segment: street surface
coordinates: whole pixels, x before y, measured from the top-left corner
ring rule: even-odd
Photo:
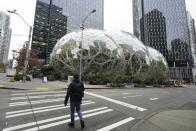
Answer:
[[[135,88],[133,89],[87,89],[83,100],[82,105],[83,116],[86,124],[85,131],[106,131],[110,130],[119,131],[127,131],[131,130],[134,125],[141,120],[146,116],[154,112],[167,109],[181,109],[196,110],[196,89],[190,88],[189,89],[185,88],[152,89],[152,88],[147,89],[141,88]],[[75,121],[76,120],[74,129],[69,128],[67,124],[70,120],[69,109],[69,104],[65,108],[63,102],[66,94],[66,90],[56,90],[52,91],[48,90],[46,91],[26,90],[0,89],[0,128],[4,131],[19,131],[23,130],[28,131],[40,130],[45,131],[80,131],[80,124],[76,113]]]

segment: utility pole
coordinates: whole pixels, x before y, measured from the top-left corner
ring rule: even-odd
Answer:
[[[7,12],[18,15],[29,28],[29,33],[28,42],[26,48],[26,55],[25,64],[23,76],[23,83],[25,83],[26,79],[26,75],[28,63],[29,52],[30,52],[29,48],[31,43],[30,44],[31,40],[32,28],[33,27],[29,25],[24,19],[21,15],[16,12],[17,10],[14,9],[13,11],[7,10]]]
[[[26,48],[26,54],[25,65],[23,79],[23,83],[25,83],[26,79],[27,68],[28,64],[28,59],[30,50],[29,49],[31,38],[32,31],[32,27],[30,25],[29,35],[28,42]]]
[[[83,51],[82,50],[83,38],[84,24],[86,20],[91,14],[96,12],[95,8],[94,10],[93,10],[83,19],[81,25],[80,26],[81,32],[82,30],[81,37],[81,41],[79,47],[80,51],[81,50],[80,54],[81,52],[80,57],[80,70],[79,79],[81,82],[82,78],[82,63]]]

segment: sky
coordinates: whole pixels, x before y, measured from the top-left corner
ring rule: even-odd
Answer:
[[[104,0],[104,29],[109,30],[124,30],[132,33],[133,28],[132,11],[132,0]],[[24,19],[30,24],[28,25],[33,25],[33,16],[34,16],[36,0],[0,0],[0,11],[4,11],[5,12],[8,10],[16,9],[19,14],[24,17]],[[12,35],[10,49],[9,58],[12,58],[12,50],[17,50],[23,46],[24,42],[28,40],[28,37],[29,27],[25,25],[21,19],[18,16],[11,14],[11,21]],[[186,2],[187,9],[191,14],[196,21],[196,0],[185,0]]]

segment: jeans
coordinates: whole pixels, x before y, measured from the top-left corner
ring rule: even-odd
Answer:
[[[80,107],[81,102],[72,102],[70,103],[71,113],[71,123],[74,123],[74,119],[75,107],[76,109],[76,110],[80,119],[80,121],[83,121],[83,118],[82,113]]]

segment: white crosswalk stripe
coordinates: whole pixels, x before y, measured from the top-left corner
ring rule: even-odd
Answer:
[[[127,103],[117,100],[113,99],[103,96],[88,92],[86,92],[84,93],[95,97],[96,97],[109,101],[123,106],[133,109],[140,111],[144,111],[147,110],[147,109],[137,106]]]
[[[34,111],[37,110],[45,109],[50,108],[56,107],[65,106],[62,104],[58,104],[60,105],[47,106],[45,107],[33,108]],[[30,111],[32,110],[30,109],[26,109],[17,111],[7,112],[6,115],[9,115],[19,113]],[[93,102],[90,100],[86,100],[88,101],[83,101],[83,103]],[[69,104],[68,103],[68,105],[69,105]]]
[[[32,109],[34,110],[34,114],[45,112],[47,112],[57,110],[69,108],[70,106],[63,107],[65,106],[61,104],[62,105],[57,105],[54,109],[54,105],[52,109],[51,106],[47,107],[36,108]],[[16,113],[11,115],[7,115],[6,118],[11,118],[19,116],[30,115],[28,114],[33,114],[32,110],[30,109],[26,109],[30,111],[26,111],[22,113]],[[96,102],[86,102],[81,105],[84,105],[94,104]],[[7,113],[11,113],[13,112],[9,112]],[[45,110],[42,109],[46,108],[45,109]],[[18,112],[20,112],[19,110]]]
[[[36,122],[32,122],[24,124],[11,127],[3,129],[3,131],[10,131],[19,129],[32,126],[36,126]],[[67,115],[63,116],[55,117],[43,120],[37,121],[37,122],[39,125],[42,124],[55,121],[60,120],[62,120],[70,117],[70,115]],[[92,110],[83,111],[83,115],[84,114],[90,113],[102,110],[104,111],[108,110],[108,107],[100,107],[102,108],[90,109]],[[77,114],[78,113],[75,113],[75,117]]]
[[[53,95],[55,94],[51,95],[44,95],[32,96],[28,96],[30,99],[42,98],[51,97],[57,97],[64,96],[65,98],[65,93],[63,94],[57,94]],[[11,99],[12,101],[19,100],[24,100],[28,99],[27,96],[23,96],[24,97],[12,97]]]
[[[67,91],[51,91],[45,92],[47,91],[44,91],[40,92],[32,92],[20,93],[16,93],[11,95],[14,96],[25,96],[26,94],[30,95],[31,94],[37,94],[35,95],[40,94],[50,94],[61,93],[65,93]]]
[[[108,131],[113,129],[124,124],[133,120],[135,119],[133,117],[129,117],[129,118],[123,120],[108,126],[97,130],[95,131]]]
[[[32,106],[33,105],[36,104],[47,103],[56,102],[63,101],[65,98],[64,97],[62,98],[51,99],[41,100],[31,101]],[[9,105],[10,107],[15,106],[20,106],[29,105],[30,104],[29,101],[25,101],[21,102],[17,102],[11,103]]]
[[[39,128],[40,130],[45,129],[56,126],[61,125],[67,123],[71,121],[72,120],[68,119],[66,120],[55,122],[41,126]],[[113,111],[113,109],[109,109],[105,110],[93,113],[89,114],[83,116],[83,118],[87,118],[93,116],[99,115],[105,113]],[[31,128],[23,131],[37,131],[38,130],[37,126],[36,128]],[[79,117],[76,117],[75,120],[79,120]]]
[[[34,91],[32,92],[13,92],[12,96],[11,101],[9,104],[9,106],[11,110],[7,112],[6,113],[5,117],[11,124],[8,123],[9,126],[3,129],[3,131],[12,131],[16,130],[31,131],[37,131],[38,129],[37,125],[39,126],[39,130],[47,129],[53,127],[54,127],[67,123],[71,121],[70,118],[69,110],[65,111],[65,109],[70,108],[69,104],[65,107],[63,103],[64,99],[65,99],[66,91]],[[94,104],[97,102],[90,100],[84,100],[82,104],[83,110],[82,108],[83,118],[87,118],[92,117],[91,119],[95,119],[94,118],[93,116],[97,116],[108,113],[114,111],[114,109],[110,109],[109,107],[101,107],[103,106]],[[121,105],[140,111],[142,111],[146,110],[146,109],[125,103],[109,98],[104,97],[99,95],[93,94],[86,92],[86,94],[100,98]],[[129,118],[120,121],[116,121],[116,123],[111,123],[111,125],[107,125],[104,127],[100,129],[96,129],[94,130],[101,131],[108,131],[127,123],[135,119],[135,118],[131,117],[127,117]],[[17,124],[11,120],[14,118],[13,120],[27,118],[31,115],[35,114],[34,115],[39,118],[36,124],[35,120],[31,118],[28,122],[22,121],[18,121]],[[30,102],[33,106],[33,109],[29,108]],[[79,117],[76,117],[75,118],[75,120],[79,120]],[[28,101],[27,94],[29,98],[31,102]],[[47,114],[53,114],[51,115],[46,116],[48,115]],[[78,114],[76,113],[75,112],[75,116]],[[50,105],[46,105],[50,103]],[[48,99],[43,99],[46,98]]]

